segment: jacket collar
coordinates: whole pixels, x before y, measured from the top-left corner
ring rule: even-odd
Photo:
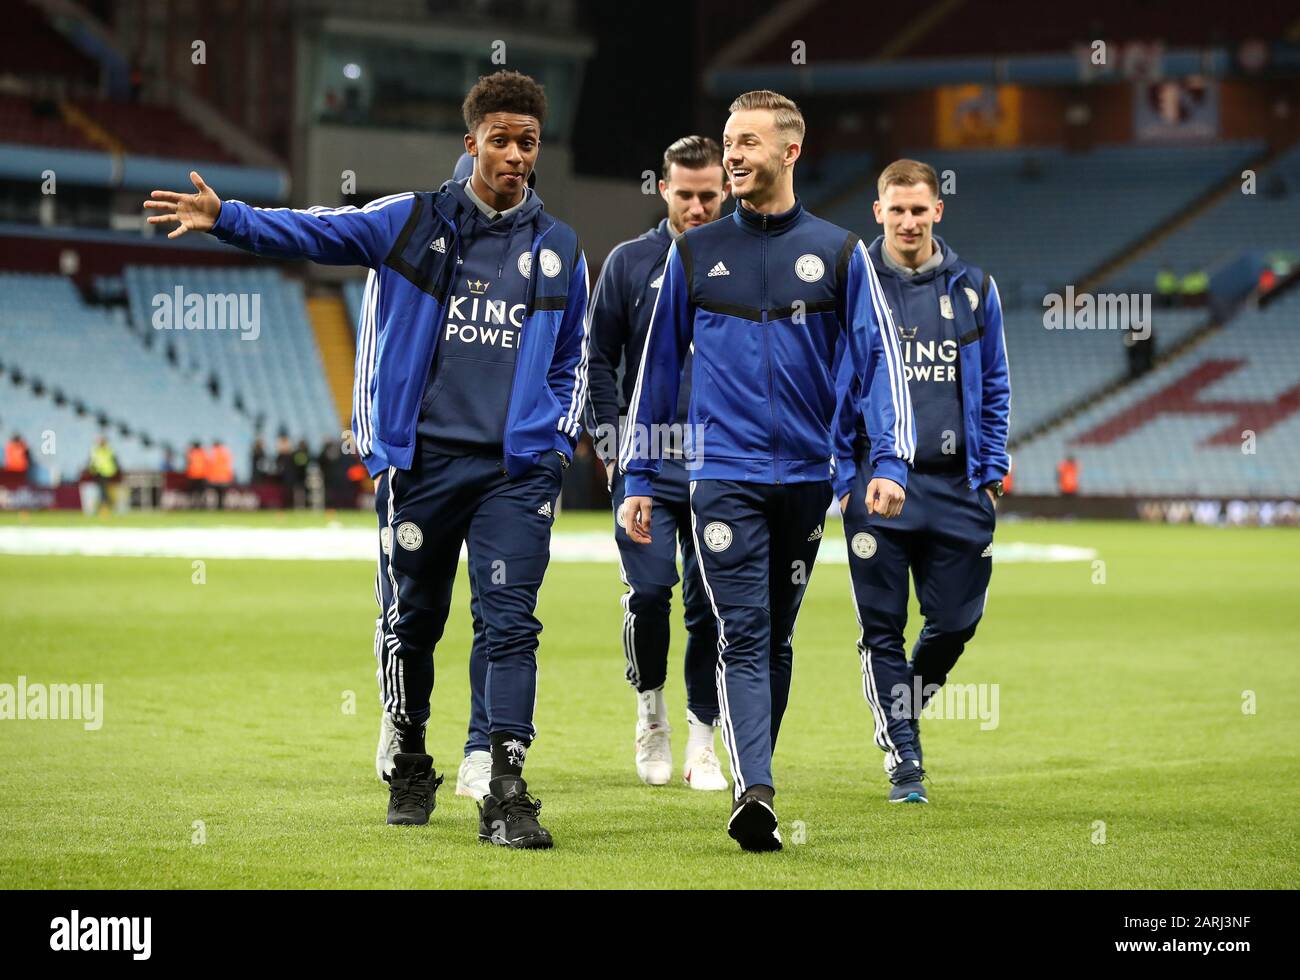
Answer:
[[[775,235],[783,233],[793,226],[803,214],[802,201],[797,196],[794,206],[786,212],[774,214],[762,214],[752,211],[738,203],[733,213],[736,224],[750,233]]]
[[[669,225],[669,220],[665,217],[653,228],[646,233],[646,237],[654,239],[661,242],[665,245],[671,244],[675,237]]]
[[[928,283],[941,276],[950,284],[961,276],[965,269],[965,265],[943,239],[936,235],[933,240],[943,255],[940,265],[936,268],[907,277],[899,275],[883,258],[884,236],[878,236],[868,247],[868,252],[878,275],[912,284]]]

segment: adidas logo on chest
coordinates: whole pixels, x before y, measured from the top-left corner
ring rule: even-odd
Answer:
[[[715,265],[708,273],[707,276],[710,277],[729,276],[730,272],[729,271],[723,262],[719,261]]]

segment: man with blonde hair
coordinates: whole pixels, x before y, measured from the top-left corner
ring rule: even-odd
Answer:
[[[730,218],[689,230],[670,247],[619,451],[625,491],[622,519],[633,542],[649,544],[659,460],[643,435],[674,420],[683,363],[693,348],[693,378],[686,457],[694,471],[690,491],[692,527],[701,575],[718,627],[717,685],[723,735],[731,760],[735,794],[727,832],[747,851],[770,851],[782,847],[774,805],[773,751],[790,690],[794,625],[822,536],[834,465],[832,429],[838,402],[837,367],[846,359],[857,382],[855,409],[871,437],[874,478],[864,490],[865,506],[882,517],[895,517],[902,508],[911,448],[912,417],[897,340],[860,238],[806,212],[793,191],[793,171],[804,142],[804,119],[793,101],[775,92],[755,90],[734,100],[723,136],[723,159],[738,206]]]

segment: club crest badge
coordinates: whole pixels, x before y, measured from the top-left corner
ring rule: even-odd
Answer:
[[[948,295],[944,294],[939,297],[939,305],[941,316],[946,319],[950,320],[954,319],[954,312],[951,299]]]
[[[724,551],[731,545],[733,538],[732,530],[723,522],[712,522],[704,528],[703,538],[706,545],[714,553]]]
[[[852,538],[851,545],[852,550],[855,555],[863,559],[869,559],[876,553],[877,547],[877,543],[874,537],[870,533],[864,532],[859,532]]]
[[[540,253],[540,262],[542,273],[549,278],[554,278],[559,275],[563,264],[557,254],[548,249],[543,249]]]
[[[526,279],[531,278],[532,260],[532,253],[528,251],[521,253],[517,261],[517,267],[520,274]]]
[[[396,528],[396,538],[399,545],[409,551],[414,551],[420,548],[423,542],[423,536],[419,527],[411,522],[404,522]]]
[[[975,311],[978,307],[979,303],[979,297],[975,290],[969,287],[963,287],[964,291],[969,303],[971,311]]]
[[[824,263],[819,257],[810,253],[802,255],[796,260],[795,267],[796,275],[802,280],[810,283],[819,281],[824,275]]]

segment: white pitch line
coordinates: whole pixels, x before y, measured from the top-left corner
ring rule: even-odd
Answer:
[[[375,562],[378,536],[372,529],[358,528],[171,527],[167,528],[10,526],[0,527],[0,555],[66,555],[100,557],[129,557],[328,561],[345,560]],[[569,563],[618,563],[618,552],[611,533],[602,532],[558,533],[553,534],[551,560]],[[1088,562],[1098,556],[1094,549],[1058,544],[1003,542],[994,544],[994,563]],[[845,542],[837,538],[839,546],[825,541],[817,560],[821,563],[843,565],[849,561]]]

